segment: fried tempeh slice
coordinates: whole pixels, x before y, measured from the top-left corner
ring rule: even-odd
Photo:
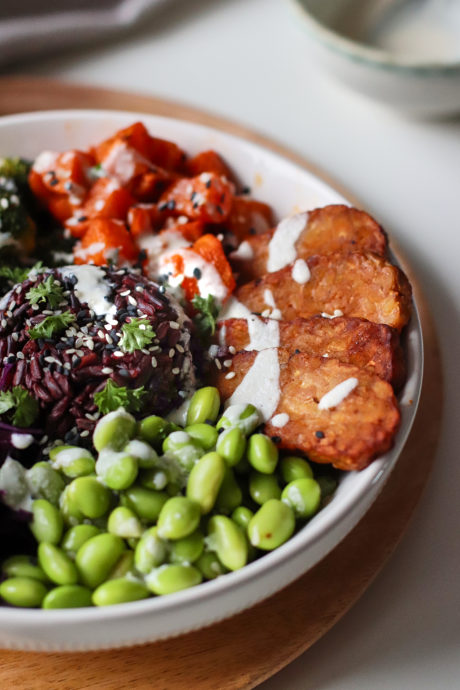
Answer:
[[[262,313],[275,304],[281,312],[281,317],[287,321],[300,317],[307,318],[320,313],[344,315],[363,318],[376,323],[383,323],[393,327],[400,331],[409,321],[411,309],[411,287],[404,273],[397,267],[377,255],[354,252],[347,254],[337,253],[326,255],[316,255],[306,261],[310,274],[309,280],[301,285],[292,278],[292,265],[246,284],[237,289],[235,297],[252,312]]]
[[[308,319],[298,318],[291,321],[279,321],[279,346],[287,349],[292,353],[297,350],[314,355],[335,358],[345,363],[368,369],[383,379],[390,382],[396,390],[400,389],[405,379],[405,369],[404,356],[398,333],[395,329],[383,324],[376,324],[361,318],[338,317],[331,320],[318,315]],[[221,322],[221,342],[238,350],[251,349],[248,321],[244,319],[232,318]],[[255,316],[265,324],[269,323],[269,319]]]
[[[297,258],[306,259],[316,254],[326,254],[338,251],[346,252],[357,250],[364,252],[372,252],[381,256],[385,256],[387,245],[386,233],[371,216],[364,212],[355,208],[344,205],[330,205],[305,213],[305,226],[294,245]],[[231,257],[232,268],[240,275],[239,285],[264,275],[269,270],[268,261],[270,249],[270,243],[277,229],[273,229],[266,232],[248,237],[245,244],[244,251],[234,253]]]
[[[362,470],[374,459],[390,449],[400,421],[398,406],[391,385],[368,371],[333,359],[312,356],[305,353],[290,354],[286,349],[278,348],[278,361],[280,366],[279,387],[279,398],[274,415],[285,414],[288,421],[281,427],[273,425],[269,420],[265,425],[264,432],[277,441],[278,447],[306,453],[311,460],[320,463],[331,463],[340,470]],[[244,351],[235,355],[231,369],[236,374],[232,379],[225,378],[228,374],[222,370],[217,373],[216,384],[224,400],[230,398],[252,367],[257,357],[265,352]],[[340,396],[330,392],[341,384],[348,388],[348,394]],[[320,409],[327,401],[323,396],[329,393],[328,398],[336,397],[335,404],[328,409]]]

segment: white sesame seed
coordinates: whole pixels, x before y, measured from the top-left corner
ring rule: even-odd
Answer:
[[[45,361],[48,363],[54,363],[55,361],[54,357],[50,356],[48,356],[44,358],[44,362]]]
[[[153,356],[151,360],[151,364],[153,368],[157,367],[157,361],[155,357]]]
[[[231,379],[235,377],[236,376],[235,372],[230,372],[225,375],[225,379]]]
[[[172,369],[172,374],[174,375],[178,375],[180,373],[180,369],[177,367],[176,367]]]
[[[17,342],[19,338],[19,334],[15,332],[11,333],[13,341]]]
[[[170,321],[169,324],[172,329],[179,329],[180,327],[179,323],[178,323],[174,321]]]
[[[86,346],[91,350],[95,349],[94,348],[94,341],[92,339],[88,339],[86,342]]]
[[[41,312],[45,315],[53,315],[54,313],[53,311],[49,310],[44,310]]]
[[[6,319],[2,319],[1,323],[1,327],[4,328],[7,326],[7,322]]]
[[[103,367],[101,371],[102,374],[109,374],[113,373],[113,369],[109,367]]]
[[[228,349],[231,354],[235,354],[236,352],[236,348],[234,346],[230,346]]]
[[[113,344],[113,340],[111,336],[107,334],[106,336],[106,340],[108,344]]]
[[[98,337],[102,339],[105,335],[103,331],[101,329],[97,331],[97,333]]]
[[[39,310],[39,306],[36,304],[32,304],[34,305],[31,305],[32,310],[36,311]],[[8,312],[7,311],[7,315],[9,313],[10,317],[12,315]]]
[[[124,297],[130,295],[130,289],[129,289],[127,290],[126,290],[120,293],[120,296]]]
[[[227,368],[231,366],[232,364],[232,360],[230,359],[226,360],[224,360],[223,365]]]
[[[183,346],[179,344],[176,345],[176,350],[180,353],[184,353],[185,351]]]
[[[17,352],[19,353],[16,353],[17,358],[20,359],[25,359],[25,357],[23,353],[21,352]]]
[[[128,298],[128,302],[133,306],[137,306],[137,301],[130,295]]]
[[[81,432],[80,436],[83,438],[89,436],[89,430],[85,430]]]
[[[140,330],[146,330],[146,325],[144,324],[140,324],[139,327]]]
[[[124,353],[122,351],[118,350],[113,353],[114,356],[120,358],[124,356]]]
[[[169,358],[173,358],[175,356],[175,352],[174,348],[172,348],[170,349],[168,354]]]
[[[71,368],[71,364],[69,362],[65,362],[63,366],[65,367],[63,368],[70,370]]]
[[[219,360],[217,359],[215,359],[215,363],[217,368],[220,370],[222,367],[222,366]]]
[[[79,357],[83,357],[84,356],[84,352],[81,350],[77,349],[76,351],[76,355]]]
[[[143,286],[136,286],[135,290],[138,292],[142,293],[144,290]]]

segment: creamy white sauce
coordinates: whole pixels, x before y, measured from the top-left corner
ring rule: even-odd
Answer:
[[[264,301],[270,308],[266,314],[265,312],[261,315],[273,318],[271,319],[281,320],[282,316],[281,311],[277,308],[272,292],[268,289],[264,289]]]
[[[75,276],[78,281],[74,287],[75,293],[80,302],[87,303],[89,308],[93,310],[97,315],[105,315],[113,305],[110,301],[106,299],[110,293],[110,288],[105,278],[105,274],[103,270],[95,266],[89,265],[81,265],[79,266],[68,266],[57,269],[63,277]]]
[[[32,498],[29,487],[27,483],[26,472],[23,466],[18,462],[8,456],[0,469],[0,489],[3,493],[2,499],[7,505],[17,510],[21,509],[30,512],[32,507]]]
[[[28,448],[34,441],[34,437],[30,434],[12,433],[11,438],[11,442],[14,448],[22,450]]]
[[[221,320],[233,318],[242,318],[247,321],[249,337],[249,344],[243,349],[260,351],[265,349],[279,347],[280,342],[278,321],[272,318],[267,320],[266,322],[256,315],[251,313],[249,309],[235,298],[233,296],[226,304],[221,313]]]
[[[136,167],[139,163],[152,169],[151,163],[139,153],[125,142],[116,142],[110,149],[106,157],[102,162],[102,166],[106,174],[114,179],[121,185],[125,185],[136,175]]]
[[[80,248],[75,250],[75,256],[85,261],[88,257],[92,255],[100,252],[104,250],[106,246],[104,242],[95,242],[85,248]]]
[[[304,212],[289,217],[281,221],[276,228],[268,247],[268,255],[267,268],[268,272],[278,271],[289,264],[294,262],[297,254],[295,245],[305,227],[306,228],[308,220],[308,213]]]
[[[179,286],[185,277],[196,278],[200,295],[204,297],[211,295],[217,300],[224,301],[228,294],[228,288],[223,282],[217,270],[212,263],[206,261],[198,254],[190,249],[182,249],[174,253],[182,257],[184,264],[183,274],[176,277],[171,277],[169,282],[174,286],[176,282]],[[168,272],[167,266],[168,260],[163,261],[166,268],[165,272]],[[200,277],[194,274],[197,269]]]
[[[264,421],[268,421],[273,415],[277,407],[280,396],[280,388],[279,384],[280,368],[278,358],[278,352],[276,348],[270,348],[259,351],[253,364],[231,397],[228,401],[228,405],[243,404],[252,403],[259,411]]]
[[[57,454],[53,462],[51,463],[54,469],[59,469],[67,467],[71,465],[76,461],[83,458],[92,458],[91,453],[85,449],[76,447],[68,448],[61,451]]]
[[[230,254],[230,258],[234,259],[251,260],[254,256],[254,252],[249,242],[245,240],[241,243],[237,249]]]
[[[32,165],[34,171],[40,174],[42,174],[49,170],[53,170],[57,162],[59,154],[55,152],[49,150],[45,150],[38,155],[34,162],[33,167]]]
[[[304,259],[298,259],[294,262],[291,274],[293,279],[293,280],[299,284],[303,284],[307,283],[310,279],[311,275],[308,265]]]
[[[182,426],[186,426],[186,421],[189,405],[190,407],[191,397],[186,400],[177,408],[169,413],[166,418],[169,421],[175,424]]]
[[[280,413],[276,415],[270,420],[270,423],[274,426],[278,428],[282,428],[283,427],[289,422],[290,418],[288,414],[286,413]]]
[[[323,410],[327,410],[338,406],[358,385],[358,379],[354,377],[350,377],[337,385],[332,389],[322,396],[318,404],[318,409]]]

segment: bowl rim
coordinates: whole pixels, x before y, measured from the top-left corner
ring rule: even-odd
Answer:
[[[309,35],[334,52],[344,56],[353,61],[373,66],[377,68],[391,72],[402,72],[418,76],[431,75],[447,76],[460,70],[460,58],[452,61],[422,60],[418,61],[399,58],[387,51],[351,39],[328,27],[315,17],[306,6],[305,0],[288,0],[295,13],[303,20],[303,24]]]
[[[284,544],[241,569],[181,591],[161,597],[152,597],[138,601],[103,607],[47,610],[45,615],[42,609],[23,609],[11,607],[0,607],[0,626],[4,628],[9,623],[17,625],[31,625],[35,630],[37,625],[44,625],[99,622],[103,620],[130,618],[134,615],[177,610],[245,585],[295,558],[300,553],[316,544],[351,514],[374,485],[378,483],[381,490],[394,467],[411,431],[417,412],[423,382],[424,364],[424,349],[423,336],[417,303],[413,300],[413,312],[411,322],[416,333],[420,359],[415,366],[416,387],[413,393],[410,417],[404,428],[399,428],[393,448],[385,455],[373,461],[366,470],[369,476],[364,486],[342,498],[339,510],[335,505],[334,515],[329,516],[329,503],[318,514],[329,518],[327,525],[308,523]],[[121,110],[87,109],[64,109],[21,113],[0,117],[0,131],[5,127],[44,120],[49,122],[75,118],[85,119],[119,117],[178,124],[192,129],[215,134],[231,142],[236,146],[259,152],[272,158],[281,166],[287,163],[301,175],[307,174],[343,199],[347,203],[351,203],[332,183],[323,179],[321,175],[258,143],[254,143],[242,135],[229,134],[214,127],[178,118],[161,116],[153,114]],[[398,264],[396,257],[390,251],[391,259]]]

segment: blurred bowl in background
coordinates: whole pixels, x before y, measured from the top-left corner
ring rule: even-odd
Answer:
[[[290,0],[302,21],[310,54],[320,67],[344,84],[366,96],[409,113],[428,116],[460,113],[460,2],[456,0],[347,0]]]

